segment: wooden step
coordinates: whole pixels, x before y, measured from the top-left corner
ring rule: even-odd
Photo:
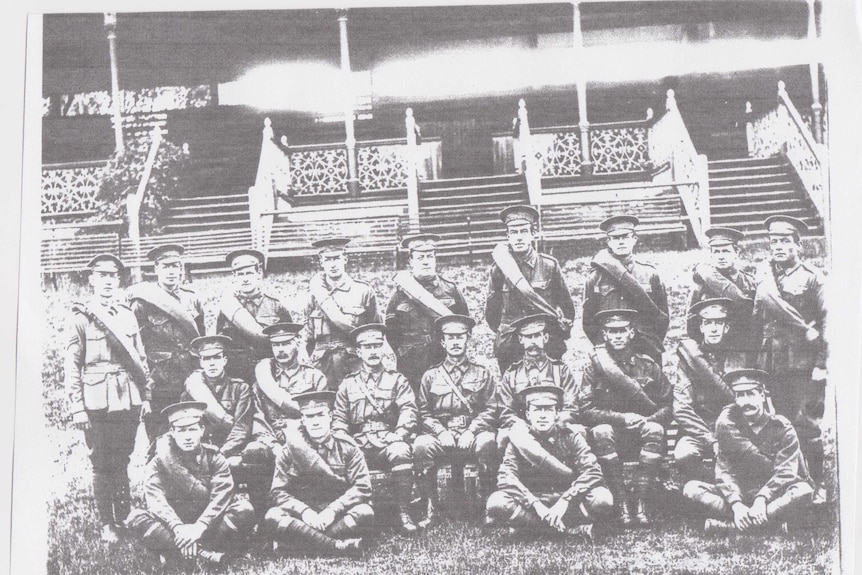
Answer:
[[[764,191],[777,190],[794,191],[795,187],[792,182],[767,182],[756,184],[745,184],[714,186],[710,185],[710,195],[722,195],[738,193],[750,190],[753,191]]]

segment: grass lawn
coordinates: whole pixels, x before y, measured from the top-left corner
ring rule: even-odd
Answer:
[[[686,518],[683,502],[664,496],[656,525],[649,530],[627,531],[597,525],[593,543],[562,539],[513,539],[502,529],[484,529],[475,521],[456,520],[443,523],[417,539],[405,539],[384,526],[370,541],[369,550],[361,560],[292,557],[260,548],[218,572],[271,574],[466,573],[488,574],[619,573],[773,573],[777,574],[830,573],[836,568],[838,548],[837,505],[799,519],[788,535],[705,537],[698,532],[703,519]],[[52,471],[49,516],[48,573],[140,573],[155,570],[155,560],[128,539],[109,549],[98,541],[89,462],[81,435],[70,429],[62,385],[63,332],[70,302],[86,291],[84,285],[63,277],[44,287],[46,314],[43,373],[45,431],[52,449],[45,456]],[[691,266],[699,256],[694,251],[643,254],[660,268],[668,293],[672,321],[666,347],[672,351],[683,330]],[[492,334],[481,318],[486,288],[487,265],[443,267],[441,273],[458,283],[478,323],[470,352],[495,370],[492,358]],[[266,282],[297,313],[310,273],[268,275]],[[214,325],[216,299],[229,283],[225,277],[206,277],[193,282],[208,311],[208,326]],[[392,269],[365,271],[350,269],[353,276],[373,284],[383,308],[392,292]],[[576,258],[564,261],[566,281],[579,303],[590,258]],[[130,469],[134,505],[142,503],[140,483],[146,439],[141,429]],[[591,345],[577,328],[566,359],[578,375]],[[825,421],[830,468],[834,469],[834,413],[828,412]],[[811,264],[824,267],[821,245],[807,245]],[[753,260],[764,259],[764,249],[755,247],[747,256]],[[664,354],[668,374],[675,368],[673,354]]]

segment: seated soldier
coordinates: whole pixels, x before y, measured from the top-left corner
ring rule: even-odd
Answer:
[[[170,424],[169,432],[159,437],[153,445],[153,451],[146,468],[144,488],[147,510],[133,510],[127,521],[127,527],[142,544],[165,560],[176,562],[182,558],[199,558],[220,563],[225,552],[234,557],[242,551],[254,525],[254,511],[250,503],[235,496],[233,480],[228,463],[215,447],[201,442],[205,432],[202,420],[207,404],[200,402],[182,402],[165,407],[162,412]]]
[[[525,417],[529,425],[529,432],[539,443],[549,459],[556,459],[557,466],[533,465],[523,455],[514,441],[508,444],[498,475],[498,491],[492,494],[487,503],[487,512],[490,520],[508,523],[511,527],[534,531],[544,529],[590,537],[592,520],[609,514],[613,506],[612,494],[602,483],[601,469],[584,436],[566,425],[558,424],[557,418],[563,399],[563,390],[557,386],[539,385],[522,389],[520,395],[526,407]]]
[[[296,395],[294,399],[300,405],[302,445],[294,446],[295,440],[291,437],[278,459],[271,494],[272,508],[266,513],[265,526],[276,542],[310,544],[319,552],[330,554],[352,554],[360,551],[361,538],[354,538],[361,529],[372,522],[374,515],[371,505],[371,483],[364,455],[354,441],[345,435],[332,433],[332,409],[335,393],[328,391],[314,391]],[[305,447],[308,443],[314,448],[313,455],[308,457]]]
[[[702,299],[690,307],[688,315],[696,317],[700,336],[697,341],[685,338],[681,340],[677,348],[678,364],[674,389],[673,411],[679,434],[673,453],[675,462],[684,481],[695,479],[707,480],[710,474],[703,461],[714,456],[717,445],[714,433],[715,421],[722,409],[733,401],[733,394],[723,379],[725,371],[745,366],[742,354],[729,348],[726,338],[729,328],[729,309],[732,302],[727,298]]]
[[[494,430],[482,416],[495,390],[495,383],[488,369],[471,361],[467,355],[468,340],[475,321],[468,316],[451,314],[436,319],[435,327],[446,355],[444,361],[426,371],[422,377],[419,390],[418,407],[422,434],[414,442],[414,461],[419,479],[419,486],[428,503],[425,525],[434,521],[437,492],[436,466],[441,462],[457,460],[462,463],[472,455],[479,459],[480,493],[489,494],[496,465],[497,450]]]
[[[300,342],[299,334],[304,328],[303,324],[291,323],[278,323],[263,329],[263,333],[269,337],[273,357],[259,362],[255,368],[255,391],[262,415],[257,425],[269,428],[282,444],[286,433],[296,432],[298,420],[300,416],[299,408],[293,398],[296,394],[325,389],[327,385],[326,378],[322,371],[298,361],[298,354]]]
[[[226,458],[236,483],[245,483],[249,490],[249,498],[261,520],[266,510],[269,489],[272,481],[274,455],[263,438],[255,438],[253,431],[254,405],[249,386],[242,380],[226,376],[227,358],[226,353],[231,344],[228,336],[214,335],[196,338],[191,343],[191,353],[199,359],[201,369],[193,371],[185,381],[182,399],[202,402],[207,405],[203,416],[205,426],[204,441],[218,448],[220,453]]]
[[[350,334],[361,362],[360,370],[345,377],[336,394],[333,429],[345,432],[354,438],[362,450],[370,466],[389,470],[392,476],[395,498],[398,506],[401,531],[405,534],[415,534],[418,530],[409,513],[413,487],[413,456],[411,443],[417,424],[417,410],[415,397],[407,379],[396,371],[386,369],[382,363],[386,329],[383,324],[371,323],[355,328]]]
[[[719,519],[706,519],[705,528],[707,532],[746,531],[755,527],[776,526],[811,503],[815,487],[808,472],[795,429],[785,417],[772,414],[768,408],[764,386],[768,374],[760,370],[744,369],[729,372],[726,376],[736,400],[721,412],[716,425],[718,448],[716,463],[716,485],[693,480],[687,483],[683,491],[684,496],[706,507],[708,513]]]
[[[605,343],[595,347],[583,375],[581,398],[581,415],[585,424],[589,426],[594,450],[602,466],[605,478],[617,504],[619,521],[624,527],[650,525],[644,499],[651,485],[655,483],[664,449],[665,427],[671,422],[672,390],[659,365],[649,355],[634,353],[632,343],[635,336],[633,321],[638,312],[633,309],[599,311],[597,318],[601,323]],[[629,456],[633,453],[638,453],[638,466],[634,481],[634,518],[631,513],[624,482],[622,456]]]

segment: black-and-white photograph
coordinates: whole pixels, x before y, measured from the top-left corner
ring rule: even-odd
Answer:
[[[40,179],[40,223],[40,272],[43,340],[30,351],[41,356],[43,468],[48,473],[46,555],[29,561],[50,573],[465,574],[644,573],[829,574],[840,570],[838,448],[857,448],[836,424],[840,383],[833,375],[827,312],[833,314],[829,72],[822,62],[823,0],[574,1],[561,3],[170,12],[55,13],[32,17],[41,50]]]

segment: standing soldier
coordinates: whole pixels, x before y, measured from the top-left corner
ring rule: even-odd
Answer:
[[[497,451],[494,431],[485,415],[495,390],[495,383],[488,369],[471,361],[467,355],[468,340],[475,321],[468,316],[451,314],[441,317],[434,323],[446,356],[443,362],[425,372],[420,385],[418,403],[421,433],[414,442],[414,459],[423,496],[429,500],[425,522],[430,525],[434,521],[437,492],[436,467],[441,461],[464,460],[469,456],[476,456],[479,464],[480,493],[488,495],[497,461]]]
[[[345,378],[336,394],[333,429],[351,435],[362,449],[368,462],[372,467],[388,469],[391,473],[398,507],[401,531],[406,534],[415,534],[418,530],[409,513],[413,484],[413,456],[411,444],[417,425],[417,408],[414,394],[406,378],[398,372],[386,369],[382,363],[386,329],[383,324],[366,324],[355,329],[350,333],[362,363],[360,369]]]
[[[93,470],[93,489],[97,512],[101,525],[101,539],[109,544],[118,541],[116,529],[130,512],[128,465],[141,415],[149,409],[150,378],[137,321],[131,310],[116,300],[123,263],[111,254],[100,254],[91,259],[88,265],[92,297],[73,305],[64,365],[66,390],[74,426],[83,431]]]
[[[385,321],[388,331],[388,340],[397,357],[397,370],[407,378],[416,394],[423,374],[432,366],[442,361],[445,354],[434,332],[434,321],[439,317],[452,314],[469,315],[467,304],[455,284],[437,275],[436,266],[436,249],[439,236],[432,234],[420,234],[404,238],[401,245],[410,251],[410,270],[398,272],[394,278],[396,288],[387,306]]]
[[[354,554],[361,550],[361,539],[355,537],[373,522],[374,514],[371,504],[372,486],[365,457],[355,442],[345,435],[332,433],[332,406],[335,394],[329,391],[312,391],[295,396],[301,410],[301,446],[304,454],[306,445],[311,445],[314,451],[312,459],[293,452],[294,441],[289,441],[279,457],[272,485],[271,498],[273,506],[266,514],[266,527],[275,540],[291,544],[312,544],[319,552],[335,554]]]
[[[639,312],[635,328],[636,338],[633,345],[636,351],[650,356],[657,364],[662,365],[663,342],[669,323],[666,290],[655,266],[634,257],[633,251],[638,239],[636,232],[638,218],[628,215],[615,215],[601,222],[600,229],[607,234],[607,249],[600,250],[591,262],[591,268],[585,284],[582,321],[584,332],[595,346],[603,343],[603,327],[598,318],[599,312],[611,309],[633,309]]]
[[[733,390],[735,401],[723,410],[716,423],[718,446],[716,462],[716,485],[692,480],[684,488],[685,497],[705,507],[717,519],[707,519],[705,525],[706,532],[722,532],[745,531],[756,527],[777,526],[794,514],[802,511],[811,501],[814,488],[801,452],[796,432],[790,422],[782,415],[773,415],[768,411],[764,383],[768,375],[760,370],[745,369],[729,372],[726,377]]]
[[[704,466],[704,459],[714,457],[717,447],[717,441],[714,434],[715,422],[722,409],[733,401],[733,395],[723,378],[728,370],[746,366],[741,354],[729,349],[728,337],[731,327],[729,312],[732,302],[729,298],[702,299],[689,309],[689,315],[699,318],[699,337],[695,340],[683,338],[677,348],[678,363],[674,390],[673,411],[679,432],[673,455],[683,479],[707,479],[708,473]]]
[[[254,510],[248,502],[235,496],[234,484],[228,463],[215,447],[203,443],[204,427],[202,420],[206,404],[199,402],[183,402],[166,407],[164,414],[170,425],[169,432],[158,438],[153,447],[153,453],[146,466],[144,488],[147,510],[133,510],[127,523],[131,531],[145,547],[157,553],[164,559],[176,561],[180,558],[199,558],[220,563],[224,551],[235,557],[241,552],[254,526]]]
[[[559,264],[555,259],[534,249],[533,245],[539,218],[538,212],[530,206],[512,206],[501,211],[500,216],[506,226],[507,243],[498,244],[494,249],[492,255],[494,262],[490,269],[489,289],[485,307],[485,318],[491,328],[497,335],[495,342],[495,354],[502,374],[514,362],[521,358],[523,350],[519,344],[512,325],[519,318],[543,312],[557,319],[549,328],[546,352],[552,359],[559,360],[566,351],[566,341],[570,336],[575,313],[574,305]]]
[[[279,323],[263,329],[271,344],[272,357],[259,362],[255,369],[256,386],[255,390],[265,424],[278,436],[282,436],[290,431],[291,421],[295,422],[300,416],[299,406],[293,397],[298,394],[326,389],[327,385],[326,378],[320,370],[300,362],[298,356],[300,341],[299,333],[305,327],[301,324],[289,323]],[[285,437],[279,437],[279,441],[283,442]]]
[[[824,503],[826,496],[823,473],[823,446],[820,425],[824,411],[825,397],[827,347],[822,334],[825,326],[824,279],[820,272],[800,259],[801,235],[808,228],[803,221],[788,216],[772,216],[765,221],[769,239],[771,258],[766,268],[758,274],[755,301],[755,316],[763,338],[758,365],[771,375],[770,395],[777,413],[785,416],[792,422],[798,434],[801,448],[817,488],[814,499],[817,504]]]
[[[621,309],[601,311],[596,318],[603,326],[604,344],[595,347],[583,374],[581,415],[585,424],[590,426],[594,450],[601,464],[604,474],[618,507],[618,519],[625,528],[634,525],[645,526],[650,524],[644,501],[651,485],[655,483],[664,449],[665,427],[671,423],[672,407],[672,390],[659,365],[648,355],[635,353],[632,345],[635,335],[636,310]],[[638,454],[638,468],[634,480],[634,518],[630,509],[623,476],[623,463],[619,456],[627,456],[633,453]]]
[[[232,343],[229,352],[230,360],[228,368],[229,375],[239,378],[250,385],[254,380],[254,369],[259,361],[270,356],[271,349],[269,340],[263,332],[263,328],[279,323],[292,321],[291,314],[279,299],[263,290],[262,286],[265,257],[260,251],[249,249],[240,249],[226,255],[226,262],[231,268],[234,286],[223,294],[219,303],[216,332],[229,337]]]
[[[180,400],[185,380],[197,367],[188,347],[191,341],[205,332],[203,311],[198,297],[192,289],[182,285],[184,270],[182,258],[184,247],[174,244],[165,244],[153,248],[146,255],[153,263],[157,281],[134,284],[126,292],[141,329],[141,337],[148,355],[150,370],[153,378],[152,411],[144,419],[147,436],[151,442],[167,429],[167,423],[161,412],[163,408]]]
[[[183,400],[193,400],[206,404],[203,418],[205,425],[205,442],[215,446],[228,463],[236,483],[246,483],[249,490],[249,498],[259,517],[265,513],[269,489],[272,478],[274,455],[265,443],[256,439],[253,426],[255,411],[252,393],[248,385],[240,379],[228,377],[225,372],[228,364],[227,351],[231,345],[230,338],[220,335],[199,337],[191,342],[192,353],[199,359],[201,369],[192,372],[186,380]]]
[[[539,444],[546,457],[556,461],[557,466],[535,465],[521,453],[515,443],[508,444],[500,469],[498,486],[500,490],[491,495],[487,503],[487,512],[491,521],[505,522],[513,528],[528,531],[545,530],[591,537],[592,520],[610,514],[613,506],[612,494],[602,483],[601,469],[584,436],[568,426],[558,424],[558,413],[563,401],[563,390],[556,386],[540,385],[526,388],[521,393],[521,401],[526,407],[524,415],[529,425],[529,433]]]
[[[709,262],[700,262],[693,267],[693,277],[694,285],[690,293],[689,303],[690,307],[705,299],[718,298],[727,298],[731,300],[729,323],[730,329],[725,342],[733,342],[736,349],[740,351],[756,351],[760,342],[755,342],[753,337],[752,322],[753,303],[756,285],[754,277],[739,268],[739,241],[745,236],[733,228],[713,227],[704,232],[708,238]],[[700,337],[701,318],[696,315],[688,315],[687,331],[690,338],[697,341]]]
[[[376,295],[370,285],[352,278],[344,271],[348,259],[344,249],[350,240],[345,238],[332,238],[314,242],[312,246],[319,250],[319,260],[323,272],[312,277],[309,284],[310,297],[306,310],[306,346],[313,366],[321,370],[326,376],[329,390],[335,391],[345,376],[359,369],[359,360],[351,343],[349,333],[358,326],[379,321]]]

